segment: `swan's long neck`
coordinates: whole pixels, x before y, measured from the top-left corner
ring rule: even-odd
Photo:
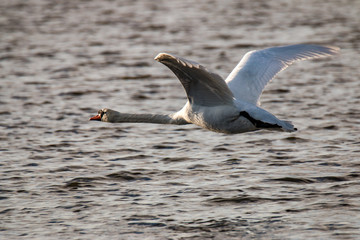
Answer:
[[[103,119],[103,121],[115,123],[125,122],[132,123],[146,123],[167,124],[176,124],[178,125],[187,124],[187,123],[184,119],[180,118],[174,118],[173,115],[161,114],[136,114],[122,113],[114,111],[111,116],[105,119]]]

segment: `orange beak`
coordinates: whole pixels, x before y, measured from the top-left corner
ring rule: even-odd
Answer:
[[[92,120],[101,121],[101,114],[100,116],[99,114],[95,116],[90,118],[89,120]]]

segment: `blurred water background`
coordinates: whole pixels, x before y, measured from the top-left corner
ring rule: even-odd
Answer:
[[[360,2],[356,0],[284,0],[258,1],[204,0],[195,2],[186,0],[163,1],[127,0],[87,1],[3,0],[0,4],[0,239],[360,239],[360,80],[359,64],[360,40]],[[169,69],[152,59],[160,52],[168,52],[197,61],[225,78],[245,53],[250,50],[297,43],[310,43],[334,45],[341,48],[341,54],[332,58],[297,63],[280,74],[266,89],[262,97],[262,106],[281,118],[291,120],[300,131],[291,134],[265,131],[235,135],[226,135],[206,131],[194,126],[178,126],[143,124],[110,124],[88,121],[100,108],[107,107],[120,111],[138,113],[168,113],[179,110],[187,100],[179,82]]]

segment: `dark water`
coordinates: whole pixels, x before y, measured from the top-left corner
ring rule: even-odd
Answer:
[[[359,79],[360,5],[358,1],[322,0],[284,1],[155,1],[19,1],[0,1],[0,172],[0,239],[360,239],[360,83]],[[165,113],[179,110],[185,102],[185,95],[179,83],[170,71],[152,59],[160,52],[170,52],[199,62],[225,77],[247,51],[272,46],[304,42],[335,45],[342,48],[341,54],[335,58],[298,63],[279,75],[262,95],[262,106],[281,118],[293,121],[299,131],[291,134],[285,133],[260,132],[237,135],[224,135],[205,131],[195,126],[173,126],[142,124],[109,124],[87,121],[100,108],[107,107],[126,112],[150,112]]]

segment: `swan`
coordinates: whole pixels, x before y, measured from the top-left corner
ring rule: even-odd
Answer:
[[[263,90],[267,84],[271,80],[280,72],[296,61],[324,57],[334,55],[340,50],[336,47],[306,44],[295,44],[297,45],[280,46],[247,52],[241,60],[225,80],[217,74],[210,71],[198,63],[178,56],[166,53],[159,53],[154,59],[167,66],[179,79],[187,95],[187,101],[185,105],[180,111],[170,114],[136,114],[122,113],[106,108],[99,110],[98,114],[90,119],[99,121],[115,123],[128,122],[134,122],[184,125],[182,124],[194,124],[211,131],[229,134],[243,133],[263,129],[289,132],[293,132],[297,130],[291,122],[279,119],[269,112],[260,107],[259,99]]]

